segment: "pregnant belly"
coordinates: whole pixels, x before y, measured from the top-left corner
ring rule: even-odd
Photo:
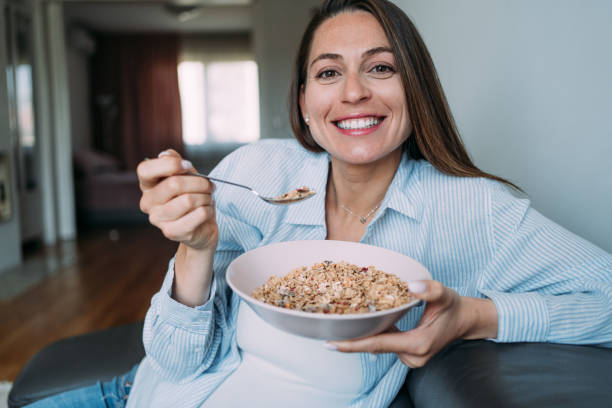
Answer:
[[[241,302],[237,324],[237,340],[242,356],[242,364],[213,394],[204,406],[251,406],[334,407],[346,406],[360,394],[362,386],[362,369],[359,354],[347,354],[330,351],[323,347],[324,341],[295,336],[277,329],[263,321],[245,303]]]

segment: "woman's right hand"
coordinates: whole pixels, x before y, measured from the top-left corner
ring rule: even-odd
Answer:
[[[190,162],[184,159],[174,150],[165,150],[158,158],[143,161],[139,165],[137,170],[142,196],[140,203],[141,210],[149,216],[149,221],[163,232],[164,236],[171,240],[182,243],[196,250],[208,250],[216,248],[218,233],[212,196],[214,185],[205,178],[191,176],[184,174],[193,168]]]
[[[218,227],[216,221],[214,203],[212,197],[214,186],[210,181],[204,178],[184,174],[193,168],[191,163],[183,159],[175,150],[165,150],[155,159],[147,160],[140,163],[137,170],[142,196],[140,203],[141,210],[149,215],[150,222],[161,230],[166,238],[180,243],[174,262],[174,280],[171,297],[188,306],[198,306],[209,300],[213,271],[213,261],[218,239]]]

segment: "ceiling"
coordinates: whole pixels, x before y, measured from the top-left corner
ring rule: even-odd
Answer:
[[[81,1],[64,0],[64,11],[66,22],[70,25],[76,25],[96,32],[154,32],[209,33],[240,32],[249,31],[252,26],[251,0],[177,0],[165,2],[158,1],[110,0]]]

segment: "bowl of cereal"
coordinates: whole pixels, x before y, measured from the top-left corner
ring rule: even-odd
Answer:
[[[326,240],[310,240],[274,243],[251,250],[236,258],[227,269],[226,279],[230,288],[244,300],[259,317],[274,327],[293,334],[311,338],[327,340],[340,340],[364,337],[385,331],[420,301],[410,296],[407,283],[413,280],[431,279],[431,275],[424,266],[412,258],[388,249],[354,242]]]

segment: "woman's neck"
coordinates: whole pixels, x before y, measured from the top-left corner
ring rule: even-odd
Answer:
[[[377,162],[361,165],[352,165],[337,160],[332,157],[327,192],[328,204],[337,207],[345,206],[355,213],[364,216],[382,201],[400,163],[402,152],[401,148]]]

